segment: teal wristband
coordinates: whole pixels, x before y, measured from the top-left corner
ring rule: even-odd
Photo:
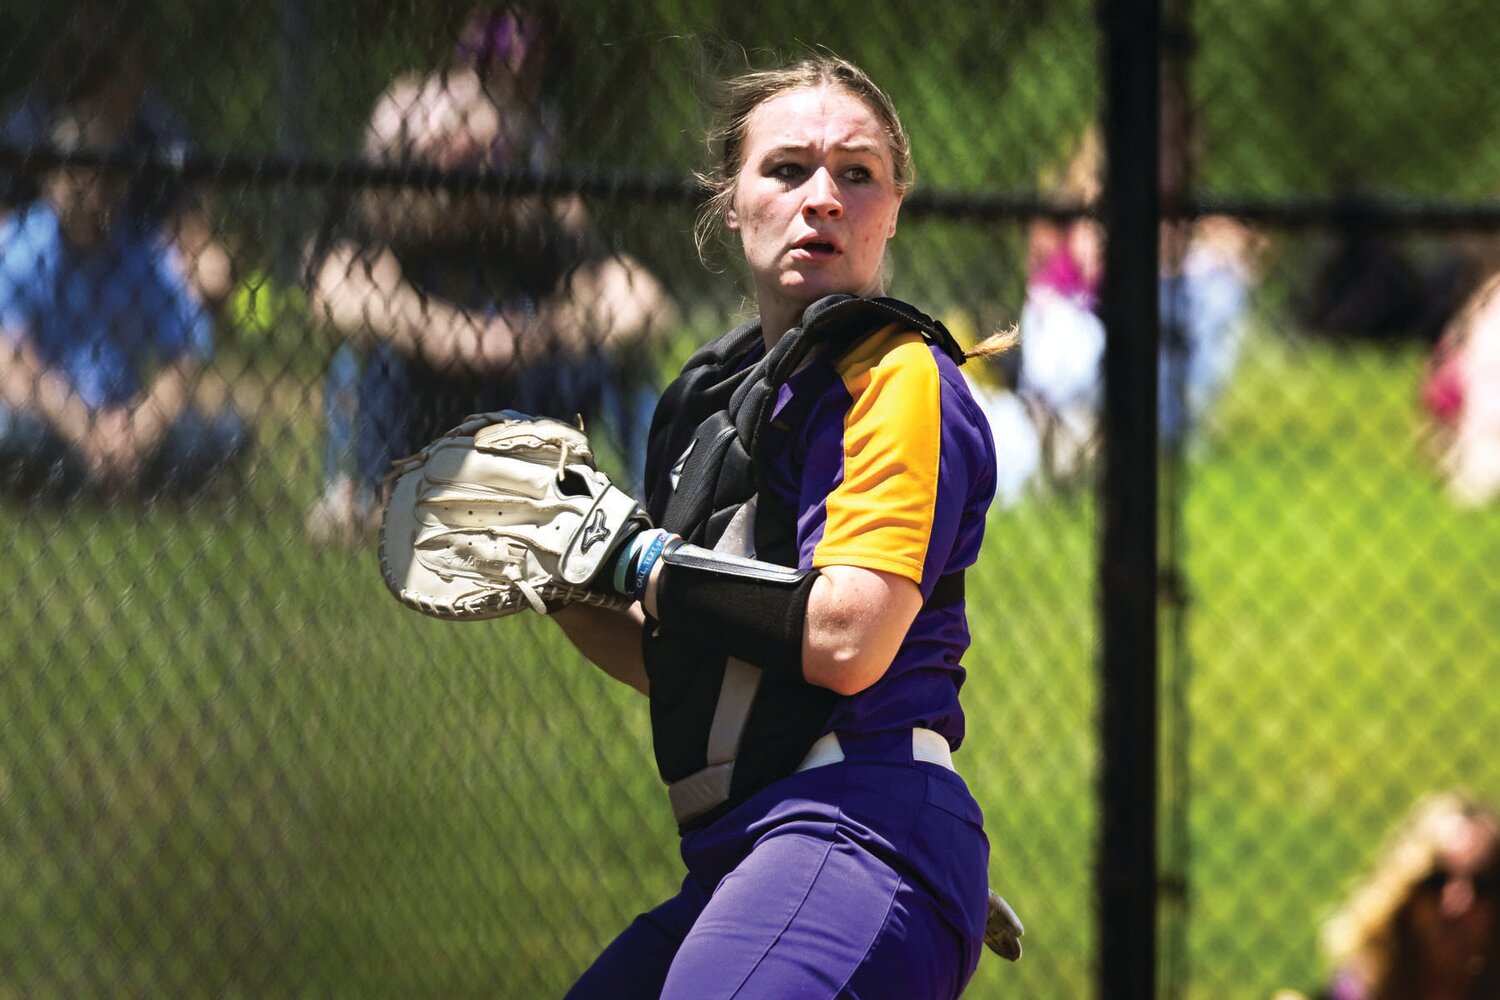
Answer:
[[[631,538],[622,548],[614,563],[611,579],[613,590],[622,595],[629,595],[632,591],[631,583],[632,579],[631,569],[640,551],[646,543],[649,532],[641,531]]]
[[[631,593],[637,601],[643,601],[652,568],[662,553],[668,541],[678,536],[657,528],[649,545],[636,563],[631,586]]]

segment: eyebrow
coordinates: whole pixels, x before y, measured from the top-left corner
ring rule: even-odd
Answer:
[[[855,140],[849,142],[841,143],[836,147],[839,151],[857,153],[879,153],[879,143],[865,140]],[[784,142],[771,147],[765,151],[766,155],[781,153],[792,153],[805,151],[811,147],[812,143]]]

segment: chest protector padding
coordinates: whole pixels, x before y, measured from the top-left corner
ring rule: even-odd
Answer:
[[[962,364],[962,353],[946,329],[908,304],[887,298],[865,299],[840,294],[816,301],[766,355],[752,365],[745,361],[762,339],[759,323],[746,323],[696,352],[664,394],[651,426],[646,471],[648,509],[655,523],[709,549],[731,541],[725,531],[754,497],[752,542],[732,551],[790,567],[797,566],[794,513],[761,491],[759,441],[782,386],[815,348],[835,358],[893,322],[920,332]],[[679,823],[686,828],[709,822],[763,786],[793,772],[823,729],[838,697],[832,691],[803,682],[799,670],[760,673],[729,764],[710,758],[711,732],[722,756],[723,726],[714,730],[726,689],[727,653],[663,627],[648,628],[643,650],[650,683],[654,748],[660,773],[669,786],[683,782],[717,765],[726,778],[722,801],[687,818],[679,811]]]

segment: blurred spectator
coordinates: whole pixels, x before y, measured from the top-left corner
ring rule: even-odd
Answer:
[[[1302,271],[1307,277],[1302,286],[1294,289],[1291,303],[1301,327],[1310,334],[1348,341],[1396,342],[1402,340],[1434,341],[1453,317],[1480,273],[1478,255],[1461,241],[1445,240],[1441,246],[1421,248],[1375,228],[1357,217],[1349,222],[1330,240],[1317,243]]]
[[[645,437],[656,395],[645,339],[664,332],[672,307],[657,281],[630,257],[605,249],[577,196],[530,196],[404,188],[368,191],[358,204],[358,233],[337,241],[314,263],[313,304],[320,320],[369,349],[364,357],[342,348],[329,373],[325,399],[328,418],[327,485],[307,524],[315,540],[363,534],[378,518],[378,489],[393,460],[411,453],[470,413],[504,408],[569,417],[579,413],[614,435],[633,481],[643,474]],[[545,95],[555,52],[555,24],[541,13],[509,5],[476,9],[465,21],[449,67],[426,77],[402,76],[377,101],[366,135],[366,155],[380,162],[454,169],[542,171],[556,159],[559,115]]]
[[[1242,222],[1226,216],[1184,217],[1181,211],[1188,199],[1202,151],[1195,106],[1180,61],[1163,78],[1159,143],[1159,189],[1163,215],[1159,243],[1159,313],[1161,334],[1158,393],[1160,442],[1175,454],[1194,444],[1203,420],[1217,402],[1237,366],[1243,338],[1249,286],[1257,277],[1265,239]]]
[[[40,198],[0,222],[0,472],[7,487],[29,493],[44,489],[71,492],[90,487],[107,492],[188,492],[202,487],[246,450],[249,435],[240,419],[228,410],[207,418],[192,406],[197,378],[212,349],[212,323],[187,284],[174,248],[132,212],[121,210],[127,186],[119,175],[88,167],[66,166],[44,175]],[[60,152],[110,152],[121,139],[118,119],[87,103],[60,111],[48,137]]]
[[[1500,875],[1500,816],[1494,808],[1463,793],[1448,791],[1420,799],[1388,841],[1375,867],[1323,929],[1322,943],[1337,972],[1323,996],[1330,1000],[1493,1000],[1500,995],[1500,915],[1497,911],[1497,879]]]
[[[0,143],[26,148],[44,146],[60,107],[88,103],[118,132],[118,152],[179,160],[192,149],[187,127],[174,110],[152,91],[141,41],[137,4],[86,2],[69,19],[65,33],[57,41],[36,85],[0,110]],[[179,182],[153,182],[136,176],[130,184],[120,207],[145,228],[159,230],[178,251],[170,260],[204,303],[218,312],[233,288],[232,259],[215,235],[205,199],[197,191]],[[0,211],[12,211],[41,197],[37,179],[31,174],[0,172]]]
[[[1018,388],[1036,422],[1046,471],[1052,484],[1067,483],[1085,469],[1094,449],[1101,394],[1100,375],[1106,335],[1097,313],[1102,266],[1102,232],[1093,218],[1079,218],[1065,221],[1037,220],[1029,231],[1026,297],[1021,320],[1022,342]],[[1103,148],[1096,129],[1089,128],[1060,177],[1042,181],[1063,200],[1082,205],[1097,204],[1102,182]]]
[[[1438,429],[1441,467],[1446,478],[1448,491],[1455,503],[1474,508],[1500,498],[1500,273],[1483,283],[1448,326],[1431,357],[1423,391],[1424,401]]]
[[[1191,224],[1180,258],[1163,252],[1159,307],[1162,331],[1159,395],[1159,430],[1163,443],[1173,445],[1187,444],[1194,430],[1219,399],[1237,365],[1244,335],[1250,286],[1257,277],[1258,262],[1264,248],[1263,238],[1244,224],[1227,216],[1206,216]]]
[[[1026,297],[1021,323],[1022,343],[1018,389],[1037,425],[1045,469],[1052,484],[1068,484],[1086,469],[1096,447],[1106,333],[1097,312],[1102,269],[1103,234],[1091,218],[1062,221],[1039,220],[1031,226]],[[1159,433],[1163,445],[1183,445],[1221,394],[1237,362],[1243,335],[1249,287],[1255,278],[1264,240],[1241,222],[1224,216],[1209,216],[1189,224],[1164,222],[1161,237]],[[1060,177],[1043,179],[1043,185],[1067,202],[1086,205],[1098,202],[1105,156],[1096,128],[1089,127]]]

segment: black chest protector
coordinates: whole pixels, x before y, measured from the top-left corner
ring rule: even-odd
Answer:
[[[815,349],[835,358],[891,323],[920,333],[962,364],[963,353],[944,326],[896,299],[834,295],[816,301],[766,355],[751,365],[746,360],[762,339],[758,322],[744,324],[696,352],[664,394],[651,425],[646,472],[648,510],[654,522],[693,544],[796,568],[795,514],[767,492],[762,494],[760,440],[781,387]],[[825,726],[839,696],[801,680],[801,669],[766,671],[655,622],[649,622],[643,650],[650,683],[654,750],[681,829],[707,824],[766,785],[793,772]]]

